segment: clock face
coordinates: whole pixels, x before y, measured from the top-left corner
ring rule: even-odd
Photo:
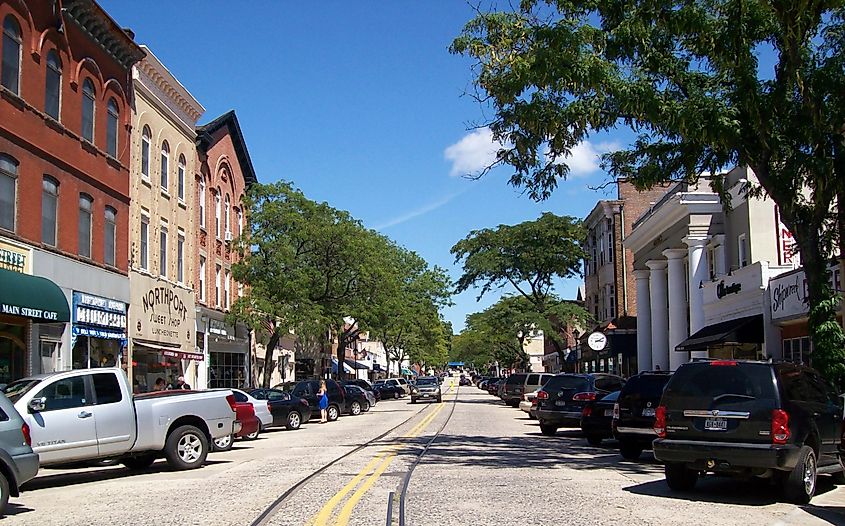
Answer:
[[[607,336],[599,332],[595,332],[590,334],[588,338],[588,345],[592,350],[599,351],[604,349],[607,343]]]

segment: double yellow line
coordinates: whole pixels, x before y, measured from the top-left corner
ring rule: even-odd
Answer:
[[[311,526],[329,526],[334,510],[353,489],[357,488],[341,509],[334,524],[336,526],[347,526],[355,507],[361,499],[377,481],[390,465],[402,447],[400,444],[385,446],[340,491],[336,493],[308,523]],[[440,402],[434,410],[404,435],[401,438],[415,438],[429,425],[444,407],[444,403]]]

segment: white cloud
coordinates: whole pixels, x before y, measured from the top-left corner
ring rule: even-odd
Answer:
[[[555,162],[562,163],[566,163],[570,170],[570,177],[585,177],[597,171],[600,167],[600,156],[605,153],[617,150],[619,149],[619,144],[615,142],[602,142],[594,145],[586,139],[576,145],[570,150],[569,155],[557,158]]]
[[[496,153],[501,148],[501,144],[494,140],[492,131],[487,127],[483,127],[469,133],[456,143],[446,148],[444,152],[444,157],[453,164],[450,172],[450,176],[459,176],[478,173],[494,163],[496,159]]]

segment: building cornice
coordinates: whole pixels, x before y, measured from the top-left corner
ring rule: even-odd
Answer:
[[[64,18],[71,21],[76,25],[95,42],[111,57],[127,70],[144,57],[145,53],[123,29],[93,0],[64,0],[61,5]]]
[[[146,54],[145,58],[136,65],[133,71],[133,77],[170,108],[186,126],[193,128],[206,109],[197,100],[172,74],[147,46],[140,46]]]

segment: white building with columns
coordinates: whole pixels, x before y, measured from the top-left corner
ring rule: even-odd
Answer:
[[[727,213],[718,194],[711,190],[708,180],[703,179],[696,185],[679,182],[636,221],[623,246],[633,251],[637,299],[637,358],[639,370],[674,370],[691,358],[706,357],[762,358],[765,354],[764,297],[769,279],[794,267],[781,252],[783,229],[778,220],[775,204],[769,199],[746,199],[743,190],[747,183],[757,184],[756,176],[749,169],[739,166],[726,174],[726,186],[731,196],[731,209]]]

